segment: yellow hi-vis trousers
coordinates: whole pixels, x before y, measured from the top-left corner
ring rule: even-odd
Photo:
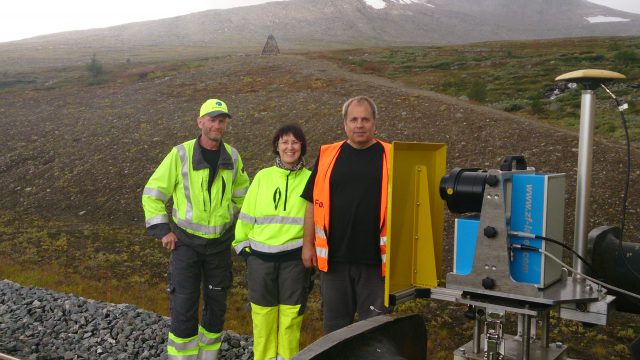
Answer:
[[[300,259],[279,262],[265,261],[255,255],[247,257],[247,280],[252,313],[254,344],[254,360],[291,359],[299,350],[300,333],[303,316],[310,287],[310,271],[304,267]]]
[[[284,360],[290,360],[299,350],[300,333],[303,317],[303,315],[299,313],[301,305],[280,305],[272,307],[264,307],[251,303],[252,312],[254,345],[254,360],[269,360],[273,359]]]

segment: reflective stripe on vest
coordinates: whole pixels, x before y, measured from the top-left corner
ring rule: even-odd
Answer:
[[[328,269],[328,253],[329,251],[326,233],[329,228],[330,208],[330,177],[337,157],[344,142],[321,146],[313,192],[314,219],[315,229],[315,243],[318,265],[318,269],[326,272]],[[386,268],[386,223],[388,192],[388,182],[389,162],[391,149],[391,145],[376,139],[382,145],[384,150],[383,155],[382,180],[380,216],[380,253],[382,264],[381,268],[382,276],[385,276]]]
[[[386,236],[382,236],[381,238],[380,236],[380,246],[386,246],[387,238]]]
[[[236,149],[232,147],[231,150],[231,155],[233,164],[232,177],[232,187],[235,182],[236,177],[238,169],[238,162],[239,154]]]
[[[178,212],[175,208],[171,210],[175,223],[180,227],[185,229],[208,234],[221,234],[229,228],[233,223],[233,221],[229,221],[222,225],[210,226],[198,224],[192,222],[187,219],[179,218]],[[232,220],[233,218],[231,215],[230,217]]]
[[[275,224],[280,225],[295,225],[304,226],[304,217],[273,216],[254,217],[242,212],[239,215],[238,219],[246,222],[250,224],[261,225],[271,225]]]
[[[235,190],[232,194],[233,197],[240,197],[246,195],[246,194],[248,191],[248,187],[246,187],[244,188]]]
[[[147,195],[155,198],[160,200],[164,203],[168,202],[169,196],[158,190],[153,188],[149,188],[145,187],[143,193],[143,195]]]
[[[328,248],[316,247],[316,253],[317,257],[322,258],[328,258]]]
[[[263,217],[255,217],[255,224],[258,225],[281,224],[282,225],[295,225],[304,226],[304,218],[302,217],[275,216],[265,216]]]
[[[237,254],[241,254],[240,253],[242,250],[243,249],[250,246],[250,242],[248,239],[237,244],[233,247]]]
[[[326,239],[326,235],[323,229],[317,226],[315,226],[315,233],[316,237],[321,237],[325,239]]]
[[[302,247],[303,239],[298,239],[279,245],[272,245],[250,239],[239,243],[234,246],[235,253],[240,253],[244,248],[249,247],[260,252],[265,253],[277,253],[296,249]]]
[[[248,223],[250,224],[254,224],[255,222],[255,218],[243,212],[240,212],[238,218],[239,221],[243,221]]]
[[[190,188],[189,177],[189,161],[187,153],[184,144],[181,144],[176,147],[182,165],[181,172],[183,180],[183,184],[186,201],[186,205],[185,220],[188,222],[193,222],[193,208],[191,200]]]
[[[249,241],[251,248],[264,253],[276,253],[285,251],[292,250],[302,247],[303,240],[301,239],[294,240],[281,245],[271,245],[249,239]]]
[[[169,219],[167,215],[166,214],[163,214],[156,216],[149,219],[145,220],[145,226],[148,227],[149,227],[156,224],[163,223],[168,223],[169,221]]]

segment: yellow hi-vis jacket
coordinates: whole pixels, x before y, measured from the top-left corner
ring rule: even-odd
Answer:
[[[311,172],[305,168],[295,171],[287,170],[274,166],[262,170],[257,173],[248,191],[235,228],[235,239],[232,244],[238,254],[248,246],[253,251],[274,254],[296,249],[302,246],[304,223],[304,217],[307,201],[300,197],[303,191]]]
[[[243,168],[243,163],[236,149],[227,144],[222,144],[217,173],[209,194],[208,183],[210,168],[202,156],[198,139],[194,139],[174,147],[151,176],[143,191],[142,203],[145,214],[145,226],[149,227],[156,224],[169,223],[165,205],[169,198],[173,198],[172,218],[176,225],[188,233],[208,239],[218,238],[232,226],[249,186],[249,179]]]

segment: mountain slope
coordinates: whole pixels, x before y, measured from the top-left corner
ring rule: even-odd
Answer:
[[[585,0],[420,0],[408,3],[399,1],[386,0],[387,6],[381,9],[372,8],[362,0],[290,0],[222,10],[210,10],[172,18],[121,25],[107,28],[61,33],[1,44],[0,49],[5,55],[0,61],[0,65],[24,63],[25,59],[37,59],[50,65],[71,55],[86,56],[96,52],[107,58],[122,61],[139,53],[138,48],[177,49],[188,49],[177,53],[183,56],[190,52],[202,55],[244,52],[256,53],[260,50],[268,34],[274,33],[282,50],[294,50],[424,44],[464,43],[481,41],[585,36],[640,35],[640,15],[622,12],[591,3]],[[595,16],[616,17],[630,20],[620,22],[590,23],[586,18]]]
[[[235,40],[262,43],[268,33],[274,32],[286,48],[303,47],[307,43],[316,41],[331,44],[344,44],[362,40],[366,41],[426,43],[460,43],[474,41],[576,36],[611,35],[640,35],[640,15],[622,12],[581,0],[434,0],[406,4],[387,0],[387,8],[375,9],[361,0],[290,0],[222,10],[212,10],[166,19],[129,24],[102,29],[82,31],[34,38],[32,41],[70,40],[83,41],[99,39],[110,44],[163,45],[213,45],[232,48],[238,46]],[[608,23],[590,23],[584,18],[598,15],[625,18],[631,21]]]

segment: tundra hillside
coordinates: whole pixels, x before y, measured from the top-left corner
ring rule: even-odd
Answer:
[[[225,140],[239,149],[250,176],[273,161],[268,140],[277,125],[292,122],[300,124],[308,135],[310,163],[314,160],[320,145],[344,138],[339,109],[345,99],[357,94],[368,94],[379,103],[378,136],[390,141],[446,142],[448,167],[495,167],[503,155],[521,153],[539,171],[567,173],[566,223],[565,240],[572,238],[578,139],[577,132],[537,121],[532,116],[509,113],[369,74],[352,73],[331,62],[302,55],[286,55],[275,57],[229,56],[177,62],[105,64],[102,82],[89,86],[86,70],[80,66],[27,74],[47,82],[13,82],[0,91],[0,141],[3,145],[0,162],[0,276],[27,285],[39,285],[99,300],[131,303],[166,315],[165,275],[168,255],[158,243],[144,234],[140,197],[147,178],[171,147],[196,135],[195,118],[203,98],[218,97],[226,100],[234,116]],[[553,319],[551,338],[570,344],[570,356],[582,358],[628,358],[627,344],[640,334],[640,317],[618,313],[610,326],[591,329],[577,323]],[[591,227],[619,222],[625,159],[624,149],[618,141],[602,140],[595,141]],[[400,307],[399,312],[422,312],[429,328],[429,358],[450,358],[452,350],[471,338],[472,323],[464,320],[460,306],[434,301],[414,301]],[[227,319],[228,328],[244,334],[251,334],[242,261],[235,261],[236,276]],[[314,293],[303,329],[304,345],[320,336],[318,292]],[[638,239],[639,197],[630,196],[627,218],[627,238]],[[445,271],[451,268],[452,217],[447,214],[445,229]],[[634,170],[630,194],[639,193],[638,170]],[[562,69],[551,69],[549,77],[554,77]],[[634,160],[640,154],[633,149]]]

